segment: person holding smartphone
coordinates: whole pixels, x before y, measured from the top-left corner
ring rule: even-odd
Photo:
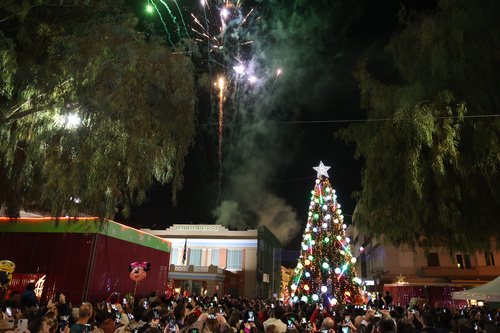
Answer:
[[[275,325],[277,328],[279,332],[285,332],[287,329],[287,324],[284,323],[281,319],[285,313],[285,310],[280,305],[276,305],[272,313],[272,317],[267,320],[263,323],[264,327],[264,329],[268,329],[266,328],[271,325]]]
[[[178,333],[180,330],[177,324],[177,321],[173,315],[168,322],[166,327],[165,329],[165,333]]]
[[[146,315],[145,313],[146,324],[145,324],[139,328],[137,333],[141,333],[145,332],[148,328],[153,327],[157,327],[160,321],[160,317],[157,309],[154,308],[152,309],[147,310]]]
[[[59,316],[58,323],[58,327],[56,331],[62,330],[63,332],[69,324],[69,316]]]
[[[207,331],[214,333],[218,333],[224,331],[229,328],[229,327],[224,316],[215,310],[210,310],[212,311],[202,313],[198,318],[196,322],[191,325],[190,329],[198,330],[198,332]]]
[[[345,315],[344,320],[342,327],[342,331],[343,333],[347,333],[356,332],[361,323],[363,319],[363,317],[359,316],[355,317],[353,321],[350,315]]]
[[[181,329],[185,327],[185,319],[187,315],[186,310],[185,303],[183,302],[181,302],[177,304],[174,309],[173,314],[176,320],[178,328]]]
[[[72,310],[69,304],[66,300],[66,296],[61,292],[57,291],[54,298],[55,304],[57,308],[58,314],[58,315],[63,316],[71,316],[72,314]]]
[[[71,327],[70,332],[79,333],[85,333],[85,327],[89,322],[89,321],[93,314],[92,312],[93,310],[92,305],[89,303],[83,303],[79,308],[79,313],[77,322],[72,326]]]
[[[129,317],[127,313],[123,308],[121,304],[117,303],[115,306],[116,310],[116,316],[117,324],[119,323],[123,325],[124,326],[128,326],[130,322],[130,321]]]
[[[317,330],[316,323],[317,316],[321,313],[322,313],[324,318],[325,318],[323,322],[328,318],[333,322],[331,324],[330,321],[327,321],[327,326],[332,326],[332,328],[325,328],[328,329],[333,329],[335,332],[337,329],[337,324],[335,320],[331,314],[327,311],[324,309],[323,304],[316,304],[316,309],[311,316],[309,320],[312,324],[315,331]]]
[[[257,328],[255,324],[255,314],[256,313],[252,313],[252,316],[248,315],[248,319],[246,323],[244,323],[244,333],[249,333],[257,331]],[[253,310],[248,310],[251,311],[253,312]]]
[[[368,309],[365,314],[364,317],[360,316],[359,317],[361,318],[355,318],[355,322],[354,325],[358,331],[355,332],[360,333],[369,333],[369,325],[380,320],[380,317],[375,317],[375,310],[371,309]]]

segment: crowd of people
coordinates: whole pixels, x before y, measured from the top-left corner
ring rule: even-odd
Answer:
[[[2,317],[0,333],[165,333],[362,333],[499,333],[499,312],[486,306],[455,309],[421,306],[393,306],[390,296],[379,302],[381,295],[372,303],[361,306],[338,304],[332,306],[327,302],[309,304],[302,302],[292,303],[286,305],[279,301],[270,301],[240,297],[185,297],[178,295],[168,297],[157,297],[154,292],[149,297],[134,301],[126,298],[111,302],[84,303],[74,307],[60,292],[43,304],[39,305],[30,285],[23,294],[12,293],[1,303]]]

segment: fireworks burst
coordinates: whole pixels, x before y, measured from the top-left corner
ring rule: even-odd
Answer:
[[[173,0],[181,18],[177,19],[167,4],[166,0],[149,0],[148,2],[154,7],[162,22],[170,42],[174,45],[169,32],[158,7],[161,2],[175,26],[175,32],[179,41],[190,37],[197,43],[200,50],[206,50],[202,54],[202,63],[207,66],[207,72],[211,77],[214,72],[218,78],[214,84],[214,92],[211,96],[212,113],[214,117],[218,113],[217,133],[218,137],[219,193],[222,185],[223,161],[223,142],[225,131],[224,125],[225,111],[234,117],[239,111],[239,106],[244,104],[240,99],[249,96],[238,92],[247,89],[255,89],[263,84],[264,80],[255,74],[258,68],[249,65],[252,61],[252,40],[245,39],[250,33],[247,29],[257,11],[255,8],[244,9],[240,0],[235,1],[225,0],[200,0],[200,8],[190,13],[192,20],[187,25],[176,0]],[[272,85],[266,107],[271,97],[278,78],[282,69],[278,69]],[[224,110],[225,106],[229,110]]]

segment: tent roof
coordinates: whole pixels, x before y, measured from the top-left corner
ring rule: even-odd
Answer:
[[[454,292],[452,296],[454,300],[482,300],[492,302],[500,302],[500,276],[490,282],[475,288],[459,292]]]
[[[18,219],[13,219],[6,217],[0,217],[0,232],[27,233],[72,233],[89,234],[96,233],[128,242],[170,253],[172,250],[172,245],[170,241],[140,230],[109,220],[99,221],[97,217],[77,217],[75,218],[61,217],[57,219],[52,217],[22,217]]]

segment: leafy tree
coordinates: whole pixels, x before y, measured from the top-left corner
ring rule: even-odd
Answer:
[[[384,235],[386,241],[395,245],[444,246],[452,253],[462,251],[490,250],[492,236],[500,239],[498,211],[500,200],[500,121],[498,117],[500,104],[498,90],[500,86],[500,23],[496,15],[500,10],[500,2],[489,0],[476,2],[463,0],[440,0],[434,10],[419,13],[405,8],[400,13],[404,28],[394,35],[386,49],[393,58],[395,67],[399,73],[399,82],[382,82],[369,73],[367,61],[361,61],[354,74],[360,84],[362,107],[368,110],[366,123],[352,125],[339,134],[345,139],[357,143],[356,156],[366,161],[362,175],[362,191],[357,193],[358,203],[354,218],[357,226],[375,235]]]
[[[184,159],[193,140],[195,93],[192,61],[187,57],[173,52],[163,39],[133,30],[139,20],[118,0],[80,1],[76,0],[28,1],[5,0],[0,7],[0,136],[0,203],[5,205],[10,216],[17,216],[21,207],[33,207],[49,211],[56,216],[62,213],[73,215],[83,212],[103,217],[112,217],[118,199],[123,204],[125,216],[129,211],[130,204],[145,201],[147,191],[155,180],[162,183],[171,182],[174,193],[182,187]]]

